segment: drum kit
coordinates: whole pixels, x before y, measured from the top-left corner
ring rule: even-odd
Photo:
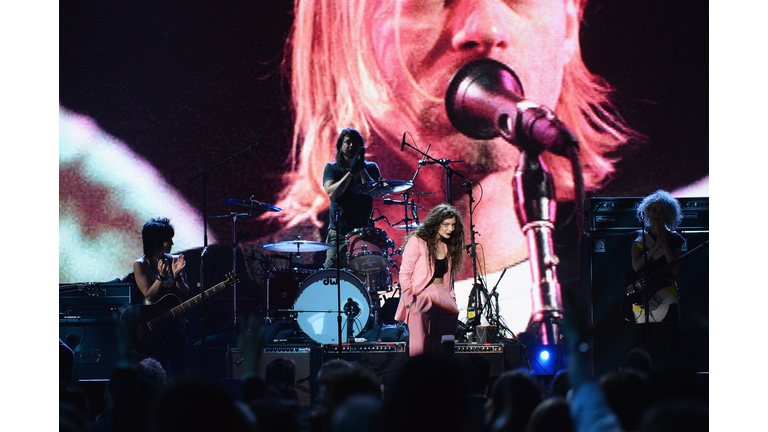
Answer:
[[[399,287],[393,285],[391,267],[396,267],[393,257],[402,252],[396,248],[394,240],[389,239],[385,230],[371,226],[354,229],[347,234],[345,240],[348,269],[323,268],[316,270],[292,267],[293,259],[303,253],[323,252],[333,247],[327,243],[297,239],[262,245],[262,249],[274,253],[262,263],[265,282],[263,319],[282,319],[293,320],[307,337],[320,344],[338,344],[338,333],[339,299],[341,299],[342,333],[348,339],[355,338],[383,322],[382,309],[385,294],[397,295]],[[417,214],[418,206],[408,200],[413,183],[409,181],[391,180],[380,180],[353,186],[351,192],[377,197],[386,197],[398,194],[405,200],[392,202],[406,205],[406,216],[395,228],[410,231],[420,226]],[[221,201],[227,204],[258,211],[283,211],[277,207],[255,201],[252,196],[250,200],[225,199]],[[271,258],[282,258],[288,262],[285,268],[271,267]]]

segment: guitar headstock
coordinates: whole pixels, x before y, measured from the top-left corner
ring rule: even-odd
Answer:
[[[85,283],[79,283],[62,285],[61,283],[59,286],[59,292],[63,293],[71,291],[82,291],[86,293],[91,296],[95,296],[103,293],[103,289],[101,287],[99,283],[93,282],[87,282]]]
[[[238,275],[234,271],[227,274],[224,283],[228,286],[232,285],[236,283],[240,282]]]

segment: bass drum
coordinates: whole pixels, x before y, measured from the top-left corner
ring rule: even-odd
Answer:
[[[338,327],[337,320],[338,312],[337,269],[321,269],[305,279],[300,287],[293,308],[297,315],[297,322],[302,331],[311,339],[321,344],[338,344]],[[363,283],[347,269],[341,269],[340,274],[341,279],[342,335],[342,343],[346,343],[350,321],[345,311],[351,311],[352,336],[356,337],[364,331],[369,322],[371,313],[370,304],[370,297]]]

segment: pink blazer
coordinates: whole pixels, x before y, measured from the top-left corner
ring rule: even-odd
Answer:
[[[416,297],[424,290],[432,279],[434,271],[434,265],[430,260],[426,241],[413,235],[407,242],[403,252],[401,267],[399,273],[399,281],[401,289],[401,296],[395,316],[395,320],[404,322],[408,324],[410,312],[406,306],[412,302],[414,302]],[[444,277],[444,282],[453,295],[453,282],[451,278],[451,266],[449,261],[447,273]]]

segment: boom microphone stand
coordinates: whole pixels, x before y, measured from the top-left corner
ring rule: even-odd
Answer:
[[[644,261],[644,265],[642,269],[642,277],[646,281],[645,288],[646,288],[645,292],[641,292],[644,306],[646,345],[648,354],[651,355],[651,342],[652,334],[650,325],[650,304],[651,296],[646,295],[653,291],[648,283],[649,281],[647,273],[648,263],[648,256],[647,258],[648,249],[646,243],[644,214],[640,212],[641,220],[642,252]]]
[[[469,297],[467,323],[469,330],[476,334],[476,327],[481,324],[481,312],[483,308],[483,300],[488,301],[488,293],[479,276],[477,261],[476,245],[475,236],[476,232],[474,228],[473,218],[474,210],[472,205],[474,202],[473,193],[470,182],[461,185],[466,188],[469,196],[469,209],[470,221],[469,225],[470,231],[470,245],[467,246],[467,251],[473,266],[473,271],[474,275],[473,286]]]
[[[336,259],[337,281],[337,340],[338,358],[342,359],[342,323],[341,312],[342,314],[341,305],[341,268],[340,264],[341,254],[340,250],[341,250],[339,230],[340,230],[339,221],[339,212],[338,209],[335,213],[336,239]]]
[[[225,164],[244,153],[253,148],[258,150],[260,135],[258,133],[254,136],[256,139],[256,143],[235,154],[204,171],[196,175],[189,180],[190,183],[198,178],[202,178],[203,184],[203,222],[204,226],[203,243],[204,248],[201,254],[200,275],[199,287],[201,292],[201,316],[200,320],[201,324],[201,365],[205,366],[205,343],[206,339],[205,326],[205,310],[206,306],[205,301],[205,292],[207,288],[206,271],[206,265],[208,246],[208,227],[207,204],[207,183],[208,173]],[[237,283],[233,283],[233,298],[236,302]],[[235,325],[235,332],[237,327]]]

